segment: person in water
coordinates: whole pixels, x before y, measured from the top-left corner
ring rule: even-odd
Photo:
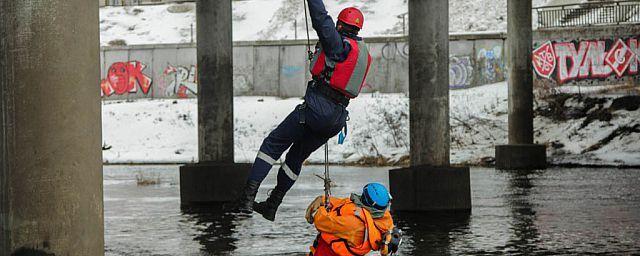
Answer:
[[[391,197],[386,187],[378,183],[370,183],[363,187],[362,195],[351,194],[350,198],[338,198],[330,197],[329,206],[325,206],[325,196],[319,196],[311,203],[307,209],[305,217],[309,223],[313,224],[319,233],[310,249],[309,256],[342,256],[365,255],[372,251],[379,251],[381,255],[389,255],[396,252],[401,242],[401,232],[394,225],[389,209]]]

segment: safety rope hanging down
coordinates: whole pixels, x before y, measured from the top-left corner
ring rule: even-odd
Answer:
[[[325,143],[325,175],[324,180],[325,200],[325,206],[328,210],[330,208],[329,201],[330,203],[331,189],[331,180],[329,174],[328,153],[328,143]]]

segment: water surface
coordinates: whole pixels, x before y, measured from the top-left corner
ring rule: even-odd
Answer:
[[[505,172],[475,167],[471,172],[473,207],[471,215],[437,214],[395,214],[396,223],[406,232],[401,255],[517,254],[526,255],[571,254],[640,254],[640,170],[598,169],[554,169],[532,172]],[[305,166],[297,183],[284,200],[274,224],[259,217],[247,218],[213,212],[183,212],[180,208],[178,166],[104,166],[105,231],[106,255],[304,255],[317,233],[304,219],[304,209],[311,200],[322,193],[322,181],[313,175],[323,173],[323,166]],[[388,184],[387,168],[363,168],[334,166],[332,170],[332,178],[337,185],[332,189],[335,196],[343,196],[359,191],[364,184],[373,181]],[[160,178],[161,185],[137,186],[136,175]],[[258,199],[264,199],[269,189],[275,186],[275,170],[268,177],[258,195]]]

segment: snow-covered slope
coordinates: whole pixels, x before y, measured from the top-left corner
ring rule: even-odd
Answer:
[[[191,41],[191,25],[194,24],[193,36],[195,41],[195,7],[192,3],[151,6],[127,7],[104,7],[100,9],[101,29],[101,41],[104,46],[116,40],[123,40],[127,45],[140,44],[186,43]],[[297,33],[299,40],[305,36],[303,4],[302,0],[245,0],[233,2],[233,37],[235,41],[254,40],[294,39]],[[506,0],[450,0],[450,33],[482,31],[506,31]],[[334,17],[343,7],[357,6],[365,12],[366,26],[362,33],[365,37],[401,35],[403,31],[402,19],[397,16],[407,12],[407,0],[324,0],[329,11]],[[540,5],[549,0],[534,0],[534,6]],[[297,22],[297,29],[293,26]]]
[[[537,143],[548,144],[550,161],[557,164],[585,164],[640,165],[640,109],[640,98],[617,98],[613,96],[602,98],[585,98],[562,95],[548,100],[540,100],[535,121]],[[133,102],[107,101],[103,103],[103,139],[107,149],[103,154],[106,163],[169,163],[197,161],[197,115],[196,100],[140,100]],[[330,158],[333,163],[387,164],[403,164],[408,160],[409,148],[408,97],[401,94],[365,94],[350,103],[349,135],[345,145],[337,145],[336,139],[330,140]],[[459,163],[481,164],[492,161],[495,145],[507,143],[507,87],[505,82],[451,92],[452,162]],[[301,100],[297,98],[281,99],[270,97],[236,97],[234,102],[235,108],[235,161],[240,162],[252,162],[263,139]],[[309,163],[322,163],[324,158],[321,150],[310,157]]]
[[[191,25],[193,24],[194,39],[195,37],[195,13],[194,4],[188,3],[179,8],[173,7],[178,5],[164,5],[132,7],[104,7],[100,8],[100,17],[101,45],[106,45],[116,40],[124,40],[124,43],[129,45],[142,44],[184,43],[191,42]]]

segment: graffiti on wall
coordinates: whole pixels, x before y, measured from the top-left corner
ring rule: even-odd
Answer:
[[[478,51],[476,60],[480,73],[478,84],[489,84],[499,82],[505,80],[505,71],[504,62],[502,58],[502,46],[496,46],[490,49],[479,49]]]
[[[188,98],[197,95],[197,76],[197,67],[195,66],[186,67],[182,66],[172,66],[169,63],[163,72],[163,81],[165,85],[163,89],[164,93],[164,96],[176,96],[179,98]]]
[[[468,56],[450,56],[449,62],[450,88],[455,89],[469,88],[476,85],[500,82],[505,80],[505,65],[503,60],[502,45],[497,45],[492,47],[484,48],[479,49],[476,55],[472,54]],[[409,44],[402,42],[387,42],[381,49],[380,55],[382,60],[387,61],[407,61],[409,56]]]
[[[253,88],[253,66],[234,66],[233,71],[233,75],[234,95],[243,95],[249,93]]]
[[[471,57],[465,56],[460,57],[450,56],[449,78],[449,82],[450,88],[458,89],[459,88],[466,88],[472,86],[473,74],[474,68],[473,67]]]
[[[143,72],[145,65],[138,61],[130,61],[128,62],[114,62],[109,68],[107,72],[106,78],[102,80],[100,85],[102,96],[108,97],[112,95],[122,95],[130,93],[137,93],[138,86],[144,95],[148,94],[152,84],[152,79]]]
[[[612,77],[620,78],[626,76],[638,75],[640,63],[640,53],[638,43],[638,38],[630,38],[626,39],[618,38],[613,40],[592,40],[565,42],[553,42],[549,41],[542,44],[533,51],[532,61],[535,72],[539,77],[554,80],[560,85],[573,81],[600,79]]]
[[[390,43],[392,42],[388,42],[382,47],[381,51],[381,55],[384,60],[396,60],[398,57],[402,59],[408,59],[409,55],[409,44],[407,43],[400,43],[396,42]]]
[[[466,88],[472,86],[474,72],[473,61],[471,57],[467,56],[450,56],[449,68],[450,82],[450,88],[455,89]],[[384,61],[407,61],[409,57],[409,43],[387,42],[381,49],[380,55]],[[368,88],[372,85],[367,84]]]

